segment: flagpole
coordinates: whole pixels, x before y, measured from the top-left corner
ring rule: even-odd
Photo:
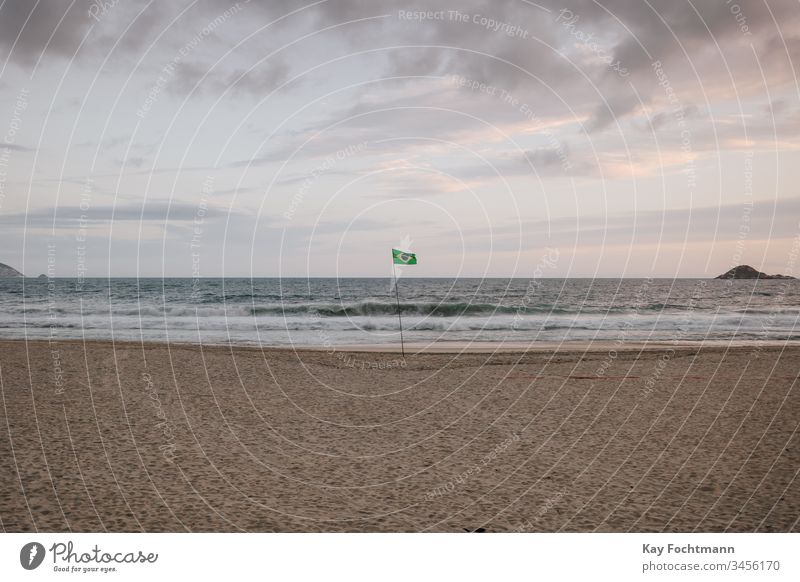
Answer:
[[[403,359],[405,358],[404,349],[403,331],[402,324],[401,312],[399,298],[398,283],[396,275],[396,269],[393,258],[393,268],[394,284],[395,288],[397,305],[400,330],[401,344],[401,350]]]

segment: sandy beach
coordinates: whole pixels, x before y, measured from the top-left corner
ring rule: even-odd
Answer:
[[[799,346],[792,346],[615,346],[547,346],[525,352],[521,346],[467,350],[457,344],[401,357],[387,347],[356,351],[266,349],[99,342],[0,342],[0,464],[0,519],[4,531],[360,531],[457,532],[482,528],[490,532],[535,531],[800,531]]]

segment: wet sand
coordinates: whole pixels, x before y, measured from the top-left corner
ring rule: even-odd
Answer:
[[[800,531],[800,395],[800,346],[624,346],[512,346],[439,346],[421,354],[411,345],[405,361],[385,347],[358,350],[287,350],[98,342],[0,342],[0,524],[5,531],[457,531],[484,528],[488,531]]]

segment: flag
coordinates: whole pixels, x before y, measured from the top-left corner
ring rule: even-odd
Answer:
[[[392,249],[393,263],[403,265],[413,265],[417,264],[417,259],[415,254],[413,253],[402,251],[396,249]]]

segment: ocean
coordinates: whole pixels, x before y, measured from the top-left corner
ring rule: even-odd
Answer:
[[[340,279],[260,278],[193,279],[118,278],[112,279],[0,279],[0,339],[94,339],[276,346],[375,344],[399,342],[397,306],[391,279],[344,278]],[[557,342],[600,340],[627,341],[800,341],[800,280],[733,281],[690,279],[476,279],[401,278],[398,287],[406,342],[462,341]]]

